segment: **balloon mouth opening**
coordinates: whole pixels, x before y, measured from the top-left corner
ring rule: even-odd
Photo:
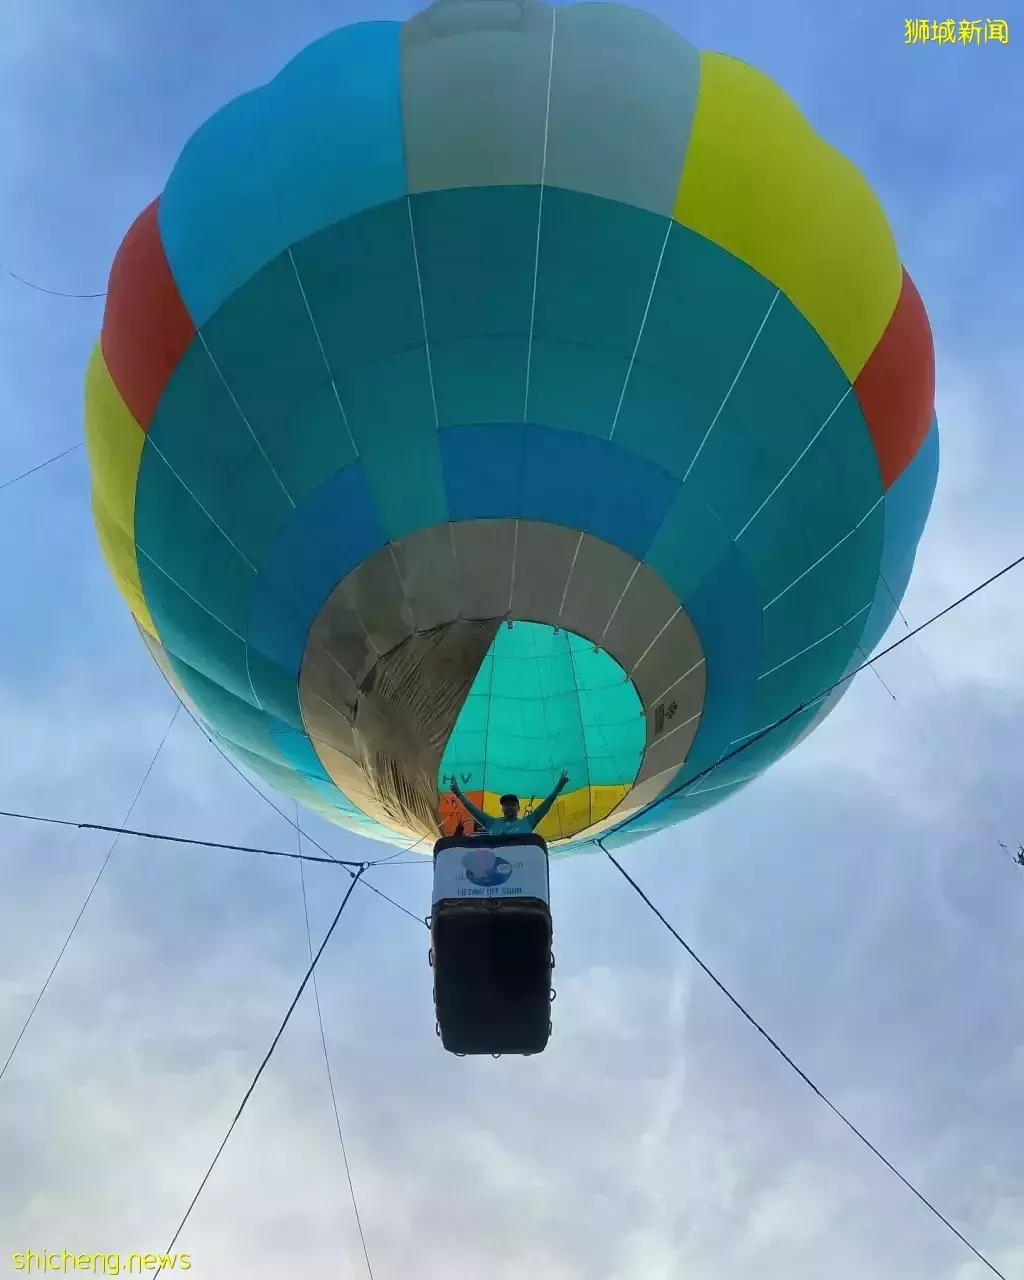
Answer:
[[[551,843],[570,841],[608,817],[629,794],[642,763],[648,735],[643,702],[627,672],[598,642],[553,625],[526,620],[511,620],[510,625],[500,627],[479,669],[444,751],[438,776],[444,834],[454,834],[460,819],[470,832],[475,820],[449,794],[453,776],[469,799],[490,816],[499,817],[507,796],[518,797],[520,818],[527,818],[552,791],[564,769],[570,781],[536,829]]]

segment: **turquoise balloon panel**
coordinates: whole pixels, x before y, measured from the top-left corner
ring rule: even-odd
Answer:
[[[272,260],[322,228],[404,196],[407,190],[401,99],[401,26],[396,23],[360,23],[338,29],[306,48],[268,85],[232,101],[203,124],[186,144],[159,200],[160,235],[180,293],[196,325],[202,328],[218,309]]]
[[[586,639],[540,623],[518,622],[500,629],[480,669],[443,755],[439,784],[442,789],[450,776],[458,777],[464,789],[539,798],[549,793],[562,770],[569,772],[571,789],[593,786],[630,786],[638,773],[645,749],[646,725],[643,706],[633,685],[615,659]]]

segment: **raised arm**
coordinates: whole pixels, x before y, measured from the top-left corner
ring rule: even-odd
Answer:
[[[458,784],[457,779],[453,777],[451,790],[476,821],[489,831],[493,819],[484,811],[476,806],[462,791]]]
[[[563,772],[552,792],[543,800],[539,806],[528,815],[533,829],[535,829],[546,816],[560,793],[568,782],[568,775]]]

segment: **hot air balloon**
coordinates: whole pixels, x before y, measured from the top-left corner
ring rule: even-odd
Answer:
[[[86,424],[96,525],[107,562],[162,673],[219,743],[255,773],[314,812],[370,838],[406,845],[452,832],[460,812],[447,791],[454,778],[477,805],[494,813],[503,792],[535,805],[565,769],[571,780],[538,829],[557,855],[602,839],[613,848],[725,801],[821,723],[845,685],[685,789],[688,780],[851,672],[884,633],[904,595],[938,470],[933,351],[927,316],[878,201],[857,169],[816,133],[785,92],[750,64],[694,46],[655,17],[618,3],[553,8],[536,0],[440,0],[407,21],[350,24],[308,46],[268,84],[226,105],[188,140],[161,194],[132,225],[113,263],[103,327],[87,373]]]

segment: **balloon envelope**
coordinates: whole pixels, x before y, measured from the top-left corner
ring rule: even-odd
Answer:
[[[86,418],[97,529],[110,567],[162,672],[222,745],[255,772],[314,811],[371,837],[409,844],[454,826],[449,778],[493,812],[504,790],[537,804],[565,768],[571,781],[539,830],[561,850],[603,835],[614,847],[730,797],[815,727],[839,694],[816,703],[681,794],[656,803],[752,735],[845,676],[881,638],[906,587],[938,473],[933,357],[928,321],[878,202],[858,170],[817,135],[780,87],[745,62],[697,49],[654,17],[620,4],[553,7],[528,0],[446,0],[404,23],[366,22],[336,30],[302,52],[269,84],[226,105],[188,141],[162,193],[130,229],[113,265],[102,333],[88,369]]]

